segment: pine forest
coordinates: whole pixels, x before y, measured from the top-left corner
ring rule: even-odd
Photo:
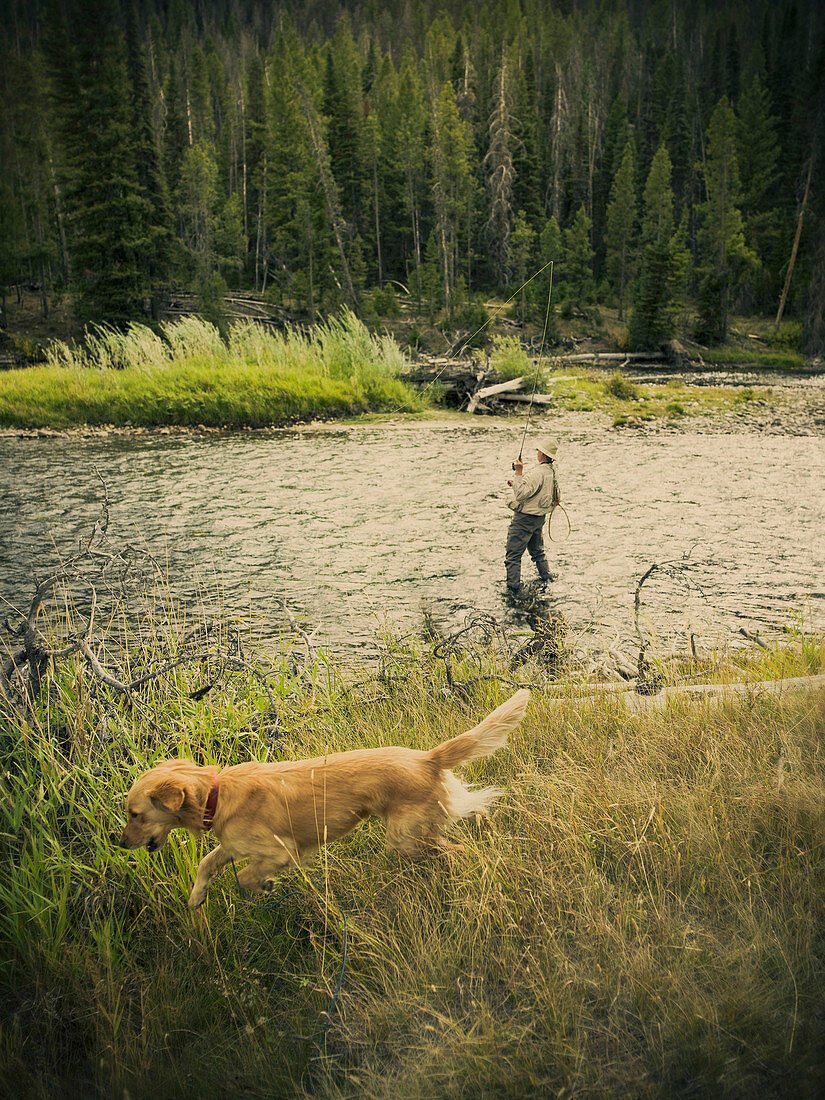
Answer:
[[[552,259],[557,308],[581,312],[609,304],[627,326],[628,347],[658,345],[686,326],[707,343],[723,341],[731,313],[780,316],[796,324],[804,351],[821,355],[825,344],[825,52],[825,10],[818,0],[695,0],[382,0],[305,0],[5,0],[0,61],[3,107],[0,123],[0,277],[4,298],[22,283],[39,287],[45,312],[56,295],[70,295],[77,322],[120,324],[150,318],[158,300],[178,290],[193,293],[207,317],[229,289],[253,292],[291,316],[321,319],[345,306],[366,319],[393,316],[402,297],[423,316],[468,324],[486,295],[513,296],[521,320],[542,321],[547,282],[529,279]]]

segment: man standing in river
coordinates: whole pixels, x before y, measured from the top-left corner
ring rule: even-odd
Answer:
[[[552,511],[555,497],[556,478],[553,460],[558,448],[558,442],[550,436],[538,441],[537,450],[537,467],[525,475],[521,457],[513,464],[514,477],[506,483],[513,488],[513,498],[507,504],[515,512],[509,527],[506,546],[505,561],[508,594],[516,594],[520,591],[521,561],[526,548],[536,566],[542,583],[553,580],[544,551],[543,528],[546,516]]]

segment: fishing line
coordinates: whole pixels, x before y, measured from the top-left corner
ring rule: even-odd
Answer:
[[[432,380],[428,383],[423,392],[434,386],[442,374],[447,368],[481,331],[494,321],[500,312],[516,298],[518,294],[544,271],[551,266],[551,291],[552,289],[552,266],[554,261],[550,260],[528,279],[507,299],[502,303],[490,317],[466,339],[452,355],[448,355],[444,364]],[[405,407],[401,405],[395,411],[400,411]],[[549,316],[549,297],[548,299],[548,318]],[[545,325],[545,334],[547,326],[547,319]]]
[[[549,265],[551,268],[551,290],[552,288],[552,271],[554,262],[552,259],[536,272],[527,280],[504,302],[499,306],[494,314],[490,317],[470,336],[460,346],[454,356],[447,358],[456,358],[461,351],[489,324],[497,317],[498,313],[516,297],[525,287],[542,273]],[[549,298],[548,300],[548,312],[549,310]]]

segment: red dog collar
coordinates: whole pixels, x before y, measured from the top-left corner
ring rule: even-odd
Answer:
[[[216,776],[209,791],[204,811],[203,822],[203,828],[208,831],[212,826],[216,810],[219,788],[218,778]]]

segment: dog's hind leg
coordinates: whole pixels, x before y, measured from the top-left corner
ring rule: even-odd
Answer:
[[[442,805],[435,801],[430,805],[424,805],[395,811],[386,815],[385,819],[386,835],[386,846],[408,856],[417,857],[435,854],[449,850],[462,850],[460,846],[448,840],[445,833],[452,820]]]
[[[188,903],[189,908],[194,910],[200,907],[205,900],[209,884],[213,876],[225,866],[232,858],[222,847],[218,846],[206,855],[200,862]]]

